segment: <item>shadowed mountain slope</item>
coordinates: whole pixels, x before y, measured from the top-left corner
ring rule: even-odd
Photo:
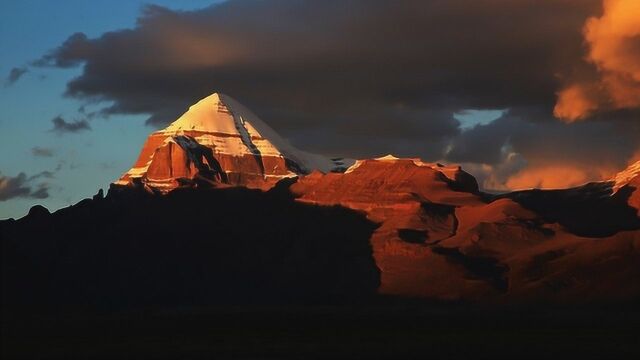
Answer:
[[[220,303],[321,302],[373,295],[379,284],[378,271],[372,258],[369,237],[375,226],[360,215],[344,208],[312,206],[294,202],[286,192],[276,188],[267,193],[242,188],[183,190],[161,196],[134,189],[118,188],[103,198],[99,195],[51,214],[43,207],[34,207],[25,218],[0,222],[2,254],[2,291],[3,307],[31,305],[42,306],[83,306],[113,308],[149,305],[208,305]]]

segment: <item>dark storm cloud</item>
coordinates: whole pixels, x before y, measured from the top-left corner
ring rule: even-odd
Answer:
[[[49,197],[48,186],[46,183],[42,183],[34,187],[31,183],[31,181],[41,176],[37,176],[37,175],[29,177],[24,173],[20,173],[14,177],[4,176],[0,173],[0,201],[5,201],[10,199],[22,197],[23,198],[30,198],[43,199]]]
[[[146,7],[134,28],[109,32],[92,39],[79,32],[36,62],[38,66],[69,67],[82,65],[82,73],[67,84],[66,95],[88,101],[107,101],[110,105],[101,114],[149,114],[148,123],[158,126],[171,122],[191,104],[214,91],[226,93],[244,103],[297,146],[320,153],[362,157],[390,152],[434,160],[444,157],[455,161],[506,165],[505,152],[518,153],[517,158],[509,157],[511,172],[541,160],[543,156],[572,158],[591,165],[595,161],[626,162],[632,147],[637,147],[637,121],[591,119],[574,127],[559,123],[551,115],[563,77],[586,66],[583,28],[586,18],[602,15],[602,0],[481,0],[415,1],[351,0],[347,1],[277,0],[231,1],[200,10],[181,12],[155,6]],[[513,109],[505,117],[489,125],[462,132],[452,114],[466,109]],[[543,143],[544,150],[533,151]]]
[[[110,32],[92,40],[83,34],[74,34],[62,45],[41,59],[38,63],[61,67],[85,64],[83,73],[68,84],[67,94],[75,97],[114,100],[107,113],[151,113],[150,123],[166,124],[194,101],[216,90],[233,96],[253,107],[276,128],[295,129],[318,125],[305,116],[312,113],[323,117],[324,121],[339,122],[345,113],[358,113],[363,109],[388,111],[400,105],[408,111],[425,109],[456,110],[466,108],[505,108],[513,106],[552,104],[557,84],[553,74],[582,56],[580,28],[586,17],[597,11],[599,0],[569,1],[454,0],[450,1],[393,1],[371,0],[341,1],[233,1],[194,12],[177,12],[155,6],[147,7],[134,29]],[[355,118],[354,123],[367,120]]]
[[[40,157],[51,157],[55,154],[54,153],[52,149],[36,146],[31,148],[31,152],[33,156]]]
[[[573,124],[553,121],[548,113],[535,109],[511,109],[500,118],[487,125],[479,125],[464,132],[453,141],[447,154],[447,159],[456,162],[474,162],[494,165],[503,161],[503,152],[508,151],[516,152],[524,156],[530,161],[561,162],[578,164],[605,163],[620,167],[625,165],[628,160],[638,148],[640,136],[640,125],[637,121],[640,117],[640,113],[611,114],[605,119],[596,119],[592,121]]]
[[[22,76],[28,72],[28,69],[25,67],[17,67],[11,69],[5,81],[5,86],[9,86],[12,85],[19,80]]]
[[[53,128],[49,131],[60,134],[67,133],[75,133],[92,129],[89,124],[86,120],[71,121],[67,122],[67,121],[59,115],[51,120],[53,124]]]
[[[475,175],[480,176],[480,182],[487,180],[483,187],[490,189],[540,187],[558,187],[571,186],[612,176],[616,172],[627,166],[629,161],[639,149],[640,129],[639,112],[611,113],[605,118],[595,118],[591,121],[571,124],[550,120],[548,113],[537,109],[512,109],[497,120],[487,125],[480,125],[464,132],[450,144],[446,159],[455,162],[469,162],[489,165],[488,174],[483,174],[482,169],[476,169]]]

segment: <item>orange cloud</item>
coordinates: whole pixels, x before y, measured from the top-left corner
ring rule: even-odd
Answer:
[[[572,85],[562,90],[557,94],[558,98],[554,111],[554,116],[568,122],[572,122],[583,118],[598,108],[597,93],[590,84],[575,84],[577,85]]]
[[[585,183],[589,181],[589,176],[584,170],[576,167],[568,166],[549,166],[551,167],[531,168],[525,169],[510,177],[506,182],[506,188],[515,190],[519,189],[536,188],[550,189],[557,188],[563,188],[577,186]]]
[[[512,173],[514,165],[507,161],[503,164],[495,165],[468,163],[463,164],[464,169],[476,177],[482,189],[489,191],[505,192],[536,188],[541,189],[561,189],[579,186],[591,182],[610,179],[626,167],[640,160],[640,150],[632,158],[626,166],[611,166],[595,167],[584,164],[557,163],[551,164],[538,163],[518,166],[526,166]]]
[[[640,107],[640,0],[604,0],[603,4],[604,10],[602,17],[593,17],[588,19],[583,29],[584,37],[589,49],[586,59],[598,69],[598,80],[585,82],[573,82],[558,92],[558,99],[554,111],[555,116],[569,122],[583,119],[599,109],[624,109]]]
[[[605,166],[597,168],[592,167],[588,167],[583,164],[564,164],[542,165],[528,167],[512,175],[506,180],[505,185],[506,189],[514,190],[534,188],[547,189],[558,189],[579,186],[592,181],[599,181],[610,178],[622,169],[615,167]]]

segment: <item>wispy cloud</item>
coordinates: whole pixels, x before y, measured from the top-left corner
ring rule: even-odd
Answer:
[[[15,198],[30,198],[43,199],[49,197],[49,186],[47,183],[43,183],[33,186],[32,181],[41,177],[54,176],[48,172],[43,172],[32,176],[28,176],[22,172],[14,177],[0,175],[0,201],[6,201]]]
[[[56,117],[52,119],[53,127],[50,131],[58,134],[71,133],[78,133],[78,132],[91,130],[89,123],[85,120],[71,121],[67,121],[60,116],[56,116]]]
[[[24,75],[28,72],[28,68],[24,67],[15,67],[10,70],[10,71],[5,81],[5,86],[10,86],[14,84],[16,82]]]
[[[40,172],[30,176],[27,179],[27,181],[32,181],[41,178],[45,178],[50,179],[55,177],[55,171],[52,172],[52,171],[45,170],[45,171]]]
[[[51,157],[55,154],[54,153],[52,149],[36,146],[30,149],[33,156],[40,157]]]

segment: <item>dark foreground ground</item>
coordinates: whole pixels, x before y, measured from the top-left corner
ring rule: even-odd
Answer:
[[[63,312],[53,315],[32,314],[28,315],[3,314],[2,335],[2,359],[333,359],[337,358],[362,359],[386,358],[391,359],[419,358],[424,359],[457,358],[490,359],[504,358],[513,359],[636,359],[640,358],[640,312],[635,304],[620,306],[489,307],[458,305],[390,303],[365,306],[241,307],[130,311],[102,313]]]

